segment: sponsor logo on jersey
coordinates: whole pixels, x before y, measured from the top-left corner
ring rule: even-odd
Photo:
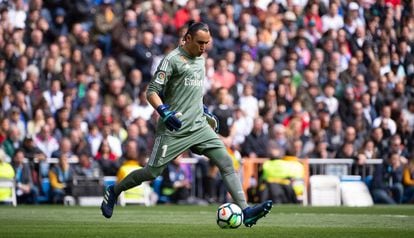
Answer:
[[[202,87],[203,85],[203,81],[201,76],[198,72],[194,72],[192,76],[193,77],[189,76],[185,77],[184,81],[184,85],[187,86],[191,86]]]

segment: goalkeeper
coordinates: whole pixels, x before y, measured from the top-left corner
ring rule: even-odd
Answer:
[[[232,161],[223,144],[215,132],[218,125],[217,120],[203,105],[203,90],[205,71],[205,60],[202,56],[211,38],[209,29],[206,24],[200,22],[190,24],[184,38],[184,44],[171,51],[160,63],[147,89],[147,100],[157,111],[160,116],[154,146],[148,162],[144,168],[132,172],[115,186],[108,186],[105,190],[104,199],[101,206],[102,214],[107,218],[111,218],[118,195],[122,192],[139,185],[144,181],[152,180],[161,174],[167,163],[174,159],[188,149],[196,153],[205,155],[217,165],[227,188],[236,204],[242,208],[244,213],[244,224],[249,227],[256,224],[257,220],[266,215],[272,207],[271,200],[251,208],[247,205],[240,181],[232,165]]]

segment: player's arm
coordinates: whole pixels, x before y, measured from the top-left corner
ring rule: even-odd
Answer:
[[[163,105],[163,102],[161,98],[157,93],[153,92],[154,93],[147,93],[147,99],[150,104],[151,104],[154,109],[156,109],[160,106]]]
[[[177,131],[181,128],[182,124],[181,120],[179,120],[177,116],[175,111],[169,111],[169,105],[163,103],[161,96],[160,96],[164,89],[167,79],[167,75],[172,75],[165,71],[160,69],[160,66],[156,72],[148,87],[146,95],[148,101],[153,108],[156,109],[167,128],[171,131]],[[164,60],[159,65],[163,65]]]

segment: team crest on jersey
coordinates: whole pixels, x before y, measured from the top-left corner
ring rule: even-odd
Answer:
[[[180,59],[185,63],[189,62],[188,61],[186,57],[182,56],[180,56]]]
[[[163,71],[159,71],[156,76],[155,81],[156,82],[160,84],[164,84],[165,79],[166,77],[166,73]]]

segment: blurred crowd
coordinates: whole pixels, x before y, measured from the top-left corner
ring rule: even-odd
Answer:
[[[394,178],[390,185],[389,170],[384,169],[374,188],[385,190],[397,183],[406,187],[414,185],[414,163],[411,155],[414,151],[414,1],[402,0],[231,0],[225,1],[175,0],[161,1],[125,0],[83,0],[73,1],[51,0],[1,0],[0,5],[0,142],[5,162],[13,164],[18,182],[38,184],[42,178],[50,178],[53,187],[63,190],[65,181],[75,174],[91,176],[114,176],[125,161],[134,160],[143,167],[153,144],[157,115],[145,99],[146,86],[162,57],[181,43],[183,33],[189,20],[202,21],[209,25],[212,37],[206,56],[205,102],[220,121],[220,136],[234,158],[279,158],[287,154],[301,158],[353,158],[359,165],[372,158],[384,158],[384,168],[391,166]],[[65,164],[72,157],[77,157],[79,161],[69,174]],[[29,175],[22,176],[22,157],[29,160]],[[58,158],[60,162],[52,167],[46,158]],[[205,174],[212,179],[218,174],[209,168]],[[25,195],[31,192],[22,186]]]

